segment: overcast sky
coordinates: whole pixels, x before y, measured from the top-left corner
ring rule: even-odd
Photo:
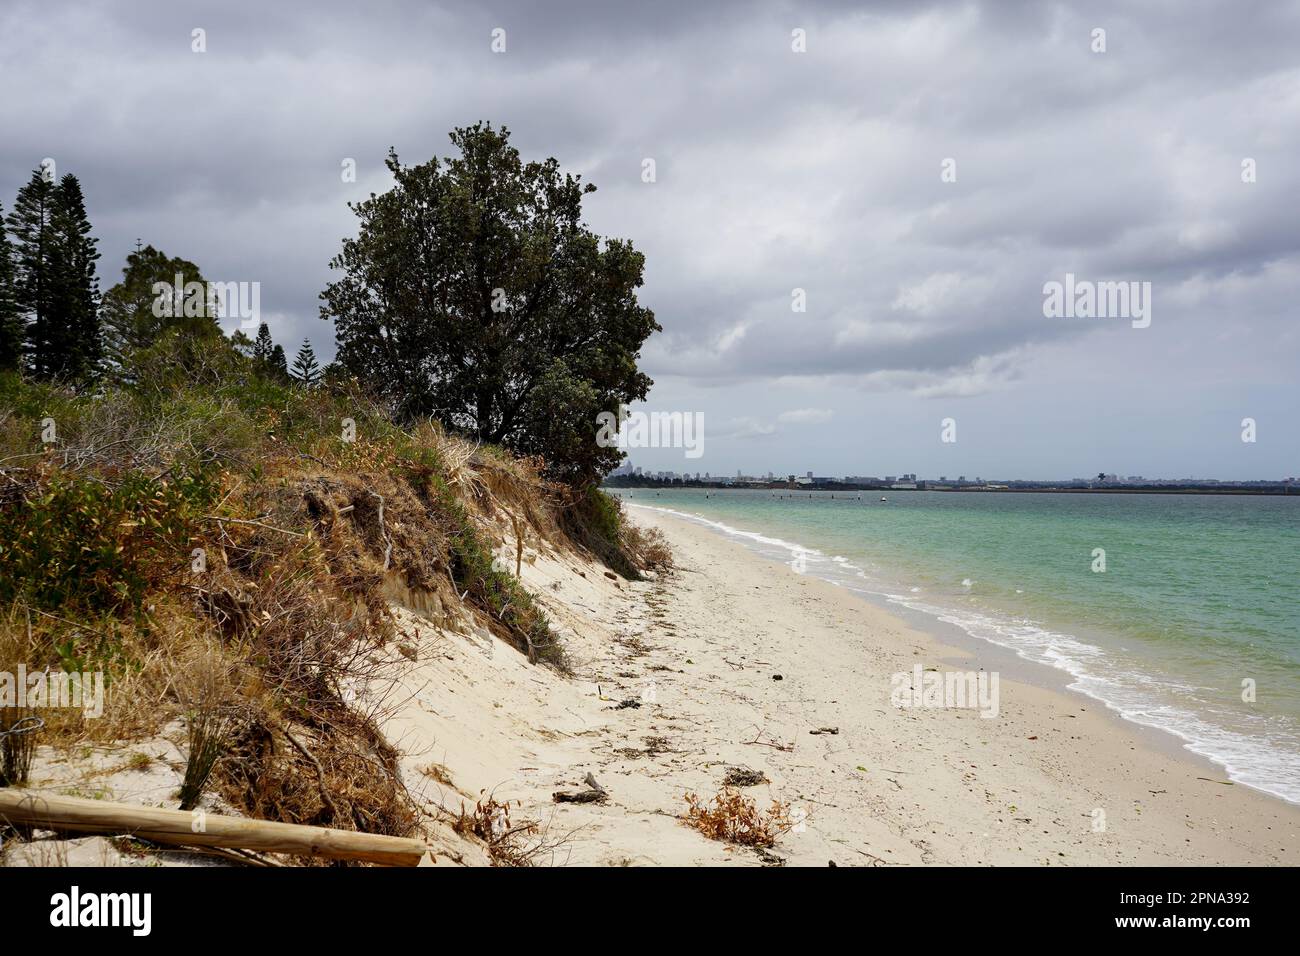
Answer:
[[[509,2],[113,3],[6,0],[0,11],[0,201],[8,211],[18,187],[45,156],[81,178],[102,252],[101,287],[112,285],[137,238],[198,263],[210,280],[260,281],[263,316],[291,356],[304,336],[332,357],[333,334],[316,309],[331,258],[355,225],[345,203],[390,186],[382,161],[390,144],[411,165],[448,151],[448,130],[483,119],[508,126],[525,158],[554,157],[600,188],[586,200],[587,220],[601,234],[629,238],[648,258],[643,298],[665,330],[646,344],[643,363],[656,382],[646,409],[704,413],[704,457],[687,460],[680,449],[632,452],[635,464],[682,471],[1062,478],[1108,472],[1164,476],[1275,477],[1300,474],[1300,330],[1300,4],[1287,2],[943,3]],[[1082,280],[1151,282],[1151,319],[1045,317],[1043,285],[1070,272]],[[1245,417],[1257,420],[1257,442],[1240,440]],[[956,442],[941,442],[942,419],[956,420]],[[357,182],[342,182],[341,163],[356,159]],[[206,31],[206,52],[192,52],[194,29]],[[806,312],[792,310],[793,289],[805,290]],[[495,28],[505,30],[505,53],[491,50]],[[642,182],[644,159],[655,160],[655,182]],[[1247,158],[1257,181],[1242,182]]]

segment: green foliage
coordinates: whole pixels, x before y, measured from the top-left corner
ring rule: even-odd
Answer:
[[[267,324],[263,321],[259,326],[257,335],[251,346],[251,354],[254,370],[258,375],[275,382],[287,384],[291,381],[284,350],[281,345],[274,343]]]
[[[187,715],[188,751],[184,776],[179,792],[179,809],[189,811],[195,808],[207,787],[214,767],[228,746],[232,735],[232,721],[209,702],[205,701]]]
[[[305,339],[296,356],[291,373],[294,380],[306,387],[313,387],[319,380],[321,376],[320,369],[309,340]]]
[[[14,271],[14,295],[24,331],[22,367],[27,368],[31,363],[31,345],[27,337],[34,335],[44,335],[52,312],[53,286],[54,237],[53,226],[55,184],[40,170],[34,170],[30,179],[19,191],[14,205],[6,219],[6,227],[12,239]]]
[[[0,410],[11,411],[15,425],[22,424],[34,442],[39,434],[38,422],[47,416],[65,422],[81,416],[85,403],[67,390],[52,383],[27,379],[16,372],[0,372]]]
[[[0,372],[17,370],[21,367],[25,328],[19,305],[16,273],[12,247],[4,227],[3,207],[0,205]]]
[[[641,573],[629,557],[621,543],[622,513],[619,501],[598,488],[587,488],[576,500],[561,512],[561,519],[566,531],[574,540],[594,554],[610,568],[629,580],[640,580]]]
[[[91,476],[57,472],[33,488],[24,490],[23,499],[0,508],[0,561],[6,572],[0,579],[0,605],[19,601],[64,617],[110,615],[138,618],[143,612],[145,595],[150,588],[187,567],[200,516],[213,500],[214,481],[203,473],[162,480],[131,472],[110,483]]]
[[[178,279],[182,296],[187,285],[197,284],[206,290],[207,281],[193,262],[164,254],[150,244],[128,255],[121,280],[104,294],[101,310],[105,336],[105,350],[110,372],[122,382],[135,382],[151,356],[150,351],[165,333],[174,330],[201,340],[208,347],[221,335],[214,304],[205,295],[182,300],[181,308],[176,308],[175,292]]]
[[[282,346],[278,343],[273,346],[267,365],[268,373],[275,380],[286,383],[290,381],[290,377],[285,352]]]
[[[353,205],[361,227],[330,264],[344,274],[322,292],[322,317],[335,319],[339,364],[395,407],[403,420],[430,415],[481,440],[545,458],[553,475],[579,487],[591,485],[623,458],[620,450],[596,445],[596,414],[644,398],[652,381],[635,367],[643,341],[659,328],[651,311],[636,302],[645,261],[626,241],[596,237],[581,221],[582,197],[596,188],[560,171],[557,160],[524,163],[509,142],[509,131],[479,124],[450,134],[460,156],[404,168],[392,152],[387,163],[397,182],[393,190]]]
[[[53,311],[45,342],[35,341],[34,355],[37,370],[56,378],[76,383],[84,383],[98,375],[102,362],[102,337],[99,313],[99,291],[96,263],[100,258],[91,229],[80,184],[75,176],[67,174],[62,177],[56,190],[53,221],[56,246],[54,269]],[[49,350],[43,353],[42,344]]]
[[[39,168],[20,190],[6,222],[13,244],[15,298],[25,332],[25,365],[36,377],[81,383],[96,375],[101,358],[101,340],[98,310],[98,287],[95,262],[99,259],[78,180],[69,173],[56,184]]]
[[[468,594],[493,617],[508,627],[520,650],[561,669],[568,668],[563,651],[544,613],[509,571],[494,566],[492,551],[478,533],[460,501],[439,476],[430,478],[429,488],[439,508],[453,520],[456,529],[450,537],[451,555],[450,571],[458,589]]]

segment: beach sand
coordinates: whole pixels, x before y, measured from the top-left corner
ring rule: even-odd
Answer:
[[[633,521],[663,530],[675,553],[677,570],[654,581],[612,581],[599,565],[531,548],[522,577],[568,642],[575,672],[567,678],[535,665],[487,634],[439,632],[403,609],[403,624],[419,635],[419,661],[407,669],[394,693],[403,703],[385,728],[403,751],[406,776],[432,813],[444,820],[434,839],[440,862],[486,862],[479,845],[456,839],[444,824],[487,792],[511,804],[511,822],[536,821],[548,844],[534,860],[540,864],[651,865],[763,865],[779,858],[793,865],[1293,865],[1300,861],[1300,808],[1226,781],[1221,772],[1151,741],[1086,697],[1001,677],[998,717],[985,719],[974,709],[897,708],[891,705],[892,674],[923,668],[976,670],[980,663],[840,588],[760,557],[706,528],[644,509],[630,509]],[[765,807],[773,799],[792,805],[797,826],[782,837],[766,861],[755,851],[711,841],[681,823],[687,791],[711,798],[734,765],[761,771],[769,781],[743,790]],[[609,791],[605,804],[555,804],[552,792],[581,790],[589,772]]]

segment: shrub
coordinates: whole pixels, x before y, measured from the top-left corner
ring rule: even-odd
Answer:
[[[570,503],[561,511],[561,522],[565,531],[574,542],[592,553],[612,570],[630,580],[638,580],[642,577],[636,565],[623,548],[623,531],[624,523],[621,501],[598,489],[590,488]]]
[[[201,516],[213,499],[214,483],[211,473],[183,474],[168,479],[132,473],[110,478],[57,472],[11,485],[0,509],[0,562],[7,572],[0,579],[0,602],[6,605],[17,600],[61,616],[110,614],[139,618],[148,589],[174,577],[187,562]]]
[[[755,801],[730,788],[724,788],[710,801],[703,800],[693,793],[684,794],[688,805],[685,822],[711,839],[747,846],[769,848],[773,846],[778,838],[792,827],[789,805],[774,800],[766,812],[758,810]]]

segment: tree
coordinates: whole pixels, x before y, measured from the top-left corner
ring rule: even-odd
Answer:
[[[73,174],[64,174],[56,188],[53,219],[56,257],[54,270],[53,311],[47,338],[49,349],[44,356],[38,347],[33,353],[39,368],[51,377],[81,382],[91,379],[101,371],[103,346],[99,315],[99,291],[96,262],[101,258],[91,229],[80,184]]]
[[[38,377],[85,381],[97,372],[101,355],[96,265],[99,256],[90,226],[79,181],[69,173],[56,184],[39,168],[20,190],[7,222],[14,241],[18,308],[24,319],[30,370]]]
[[[285,383],[290,381],[285,351],[281,345],[274,343],[267,324],[264,322],[259,324],[258,333],[251,346],[251,356],[256,373],[268,379]]]
[[[36,169],[27,183],[18,192],[15,203],[6,220],[12,238],[16,304],[24,330],[24,366],[30,366],[31,338],[45,338],[52,311],[51,296],[53,248],[53,213],[55,185],[43,170]]]
[[[350,206],[359,219],[359,232],[330,263],[344,275],[322,292],[322,318],[335,320],[339,364],[370,389],[391,401],[401,417],[433,415],[480,440],[545,456],[553,474],[581,487],[592,484],[623,458],[619,449],[598,446],[596,414],[644,398],[652,381],[635,366],[642,343],[658,326],[651,311],[637,304],[645,260],[626,240],[598,238],[581,220],[582,197],[596,188],[560,171],[556,159],[524,163],[509,142],[509,131],[479,124],[450,134],[460,156],[404,168],[393,151],[386,162],[397,183],[391,191]]]
[[[267,369],[270,363],[274,344],[267,323],[261,322],[253,346],[252,357],[260,369]]]
[[[209,303],[202,315],[185,315],[185,308],[177,309],[173,293],[178,282],[182,293],[187,285],[197,283],[206,289],[207,283],[197,266],[188,260],[168,256],[150,244],[127,255],[122,280],[104,293],[101,308],[107,362],[114,375],[126,383],[137,380],[139,355],[154,345],[165,332],[175,329],[184,335],[205,339],[222,335],[215,310]]]
[[[305,338],[296,356],[292,369],[292,377],[306,387],[313,387],[320,378],[320,370],[309,340]]]
[[[19,370],[22,366],[22,357],[25,328],[19,304],[15,265],[13,259],[13,251],[4,226],[3,208],[0,206],[0,372]]]
[[[275,344],[267,364],[270,375],[278,381],[288,383],[290,378],[285,351],[280,344]]]

